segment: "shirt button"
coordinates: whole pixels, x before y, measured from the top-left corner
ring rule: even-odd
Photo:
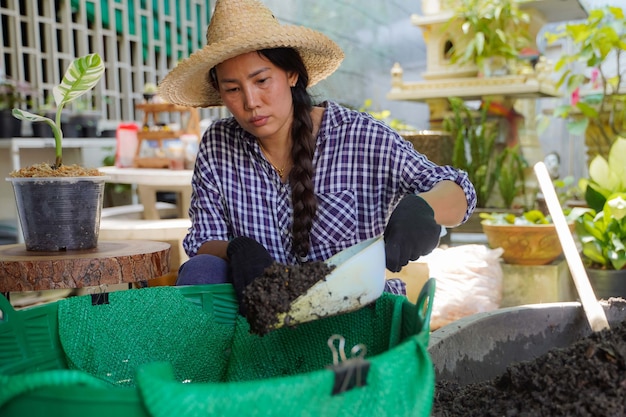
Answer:
[[[287,234],[288,236],[288,229],[284,228],[282,230],[282,234],[286,236]]]

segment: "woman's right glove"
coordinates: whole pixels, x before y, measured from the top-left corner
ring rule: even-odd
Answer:
[[[229,260],[228,275],[233,284],[239,306],[240,315],[247,316],[246,308],[243,304],[243,292],[246,287],[257,278],[261,276],[266,268],[270,266],[274,261],[265,247],[253,239],[246,237],[238,237],[229,242],[227,249],[227,256]]]
[[[438,246],[441,232],[441,226],[437,224],[434,218],[434,211],[424,199],[414,194],[408,194],[401,200],[392,213],[384,232],[386,259],[386,268],[393,272],[398,272],[409,262],[429,253]]]

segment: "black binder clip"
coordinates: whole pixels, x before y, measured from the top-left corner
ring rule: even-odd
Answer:
[[[109,304],[109,293],[105,292],[101,293],[97,293],[91,294],[92,307],[93,306],[101,305],[105,304]]]
[[[352,357],[348,358],[345,353],[345,338],[340,335],[333,335],[328,340],[328,344],[333,356],[333,365],[326,367],[334,372],[335,378],[332,393],[334,395],[348,391],[356,387],[361,387],[366,385],[370,362],[364,359],[366,352],[366,346],[362,344],[355,345],[350,352]],[[338,341],[339,342],[338,349],[334,343]]]

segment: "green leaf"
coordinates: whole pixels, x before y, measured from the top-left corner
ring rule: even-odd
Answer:
[[[609,152],[608,163],[611,178],[609,184],[611,192],[626,192],[626,139],[620,137],[614,141]]]
[[[597,211],[601,211],[603,208],[606,201],[606,197],[600,192],[598,190],[593,184],[588,184],[588,185],[585,191],[585,200],[589,207]]]
[[[583,101],[579,101],[576,105],[576,106],[580,111],[582,114],[588,118],[594,118],[598,117],[598,113],[596,109],[585,102]]]
[[[583,245],[582,251],[585,256],[594,262],[598,263],[602,265],[606,265],[607,261],[599,248],[592,241]]]
[[[58,107],[70,102],[91,90],[98,82],[104,73],[105,67],[100,55],[96,54],[90,54],[74,60],[66,71],[61,83],[53,88],[53,93],[55,101]]]
[[[32,122],[44,122],[50,126],[53,130],[58,130],[58,128],[52,119],[36,114],[25,111],[20,109],[14,108],[12,111],[12,115],[17,118],[21,120]]]

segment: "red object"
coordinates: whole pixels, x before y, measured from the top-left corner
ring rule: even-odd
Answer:
[[[137,150],[138,144],[138,139],[137,135],[139,130],[139,125],[133,122],[129,122],[127,123],[120,123],[117,128],[116,133],[116,145],[115,166],[120,167],[132,167]]]

